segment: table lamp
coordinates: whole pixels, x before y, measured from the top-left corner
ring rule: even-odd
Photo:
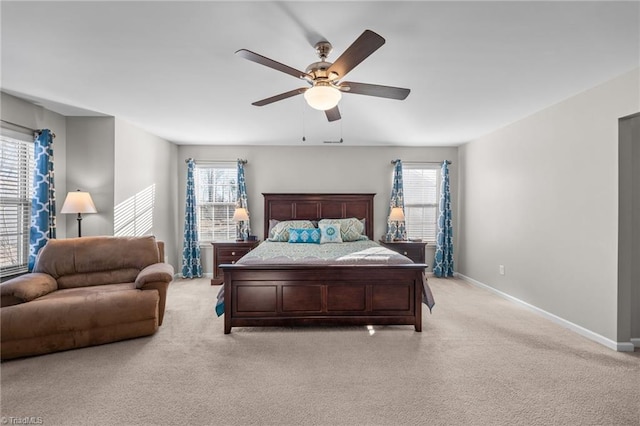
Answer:
[[[399,227],[399,223],[405,221],[405,218],[403,210],[401,207],[393,207],[391,210],[389,217],[389,221],[396,222],[396,229],[400,228]],[[401,240],[399,239],[393,238],[395,239],[393,240]]]
[[[233,215],[232,220],[237,223],[237,234],[236,241],[243,241],[247,238],[241,235],[241,223],[249,220],[248,211],[244,208],[236,208]]]

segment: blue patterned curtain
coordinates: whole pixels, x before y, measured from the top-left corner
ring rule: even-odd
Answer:
[[[438,229],[433,272],[436,277],[452,277],[454,268],[453,251],[453,233],[451,207],[450,187],[449,182],[448,162],[444,161],[441,167],[442,182],[441,183],[441,195],[439,205]]]
[[[198,238],[196,208],[194,175],[195,163],[193,159],[187,159],[187,166],[186,202],[185,213],[184,236],[182,263],[182,277],[187,278],[202,277],[202,269],[200,257],[200,250]]]
[[[237,179],[238,183],[237,188],[237,202],[236,207],[241,208],[245,208],[248,214],[249,211],[244,168],[245,160],[237,159]],[[238,234],[238,238],[246,241],[251,232],[250,225],[250,219],[239,224]]]
[[[44,128],[34,140],[34,151],[35,167],[33,181],[33,194],[31,208],[30,245],[29,249],[28,270],[32,272],[36,257],[39,251],[49,239],[56,239],[55,196],[53,152],[53,135],[50,130]]]
[[[396,159],[395,162],[391,195],[390,199],[389,212],[390,213],[392,208],[396,207],[400,207],[404,210],[403,176],[402,173],[402,163],[400,159]],[[400,222],[392,221],[388,220],[387,225],[387,232],[385,237],[387,241],[395,240],[406,240],[406,229],[404,221]]]

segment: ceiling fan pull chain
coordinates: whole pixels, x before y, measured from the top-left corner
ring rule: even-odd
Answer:
[[[305,116],[305,107],[304,100],[302,103],[301,101],[302,119],[302,142],[305,142],[306,140],[305,133],[306,135]]]

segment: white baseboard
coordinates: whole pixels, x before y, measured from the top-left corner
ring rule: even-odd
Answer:
[[[479,287],[486,289],[499,296],[516,303],[537,313],[557,324],[558,324],[591,340],[601,344],[613,350],[620,352],[633,352],[635,347],[640,346],[640,339],[631,339],[637,342],[618,342],[614,341],[594,332],[539,308],[476,280],[459,273],[455,273],[457,277]]]

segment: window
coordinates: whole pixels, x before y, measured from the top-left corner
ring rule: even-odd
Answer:
[[[34,162],[34,147],[32,138],[28,135],[20,134],[16,132],[6,132],[3,128],[3,134],[0,135],[0,275],[4,277],[21,273],[27,272],[29,249],[30,216]]]
[[[235,163],[219,163],[217,164],[206,164],[202,165],[196,164],[195,171],[195,183],[199,242],[236,240],[236,225],[232,220],[237,198],[237,167]]]
[[[438,165],[422,164],[403,164],[403,180],[404,202],[405,223],[407,234],[407,238],[416,239],[421,239],[429,243],[435,243],[436,240],[439,191],[440,183],[440,173]]]

